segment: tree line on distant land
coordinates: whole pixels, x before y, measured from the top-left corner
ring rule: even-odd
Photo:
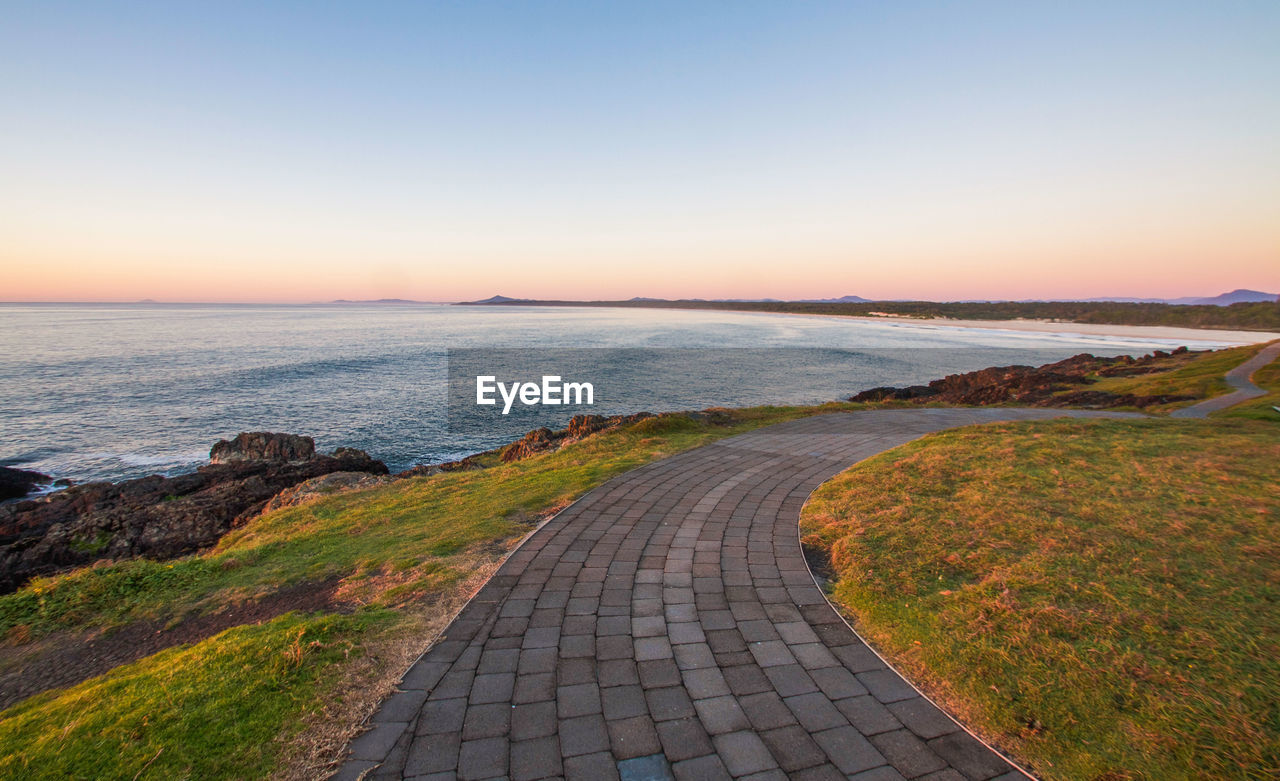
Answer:
[[[1038,319],[1082,323],[1273,331],[1280,331],[1280,301],[1239,303],[1227,306],[1116,302],[969,302],[877,301],[862,303],[849,303],[664,300],[645,299],[630,301],[508,301],[509,304],[699,309],[855,316],[874,316],[887,315],[920,318],[944,318],[974,320]]]

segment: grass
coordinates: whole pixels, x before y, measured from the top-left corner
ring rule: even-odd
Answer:
[[[863,634],[954,713],[1048,779],[1271,778],[1280,770],[1280,577],[1280,499],[1275,490],[1275,465],[1280,459],[1280,439],[1274,429],[1246,422],[1148,421],[1062,421],[983,426],[940,433],[861,463],[818,489],[801,519],[806,542],[830,552],[835,575],[833,597],[850,611]]]
[[[1268,392],[1266,395],[1238,404],[1213,414],[1212,417],[1252,419],[1280,423],[1280,413],[1273,408],[1280,405],[1280,358],[1253,372],[1252,379],[1254,383]]]
[[[8,778],[131,779],[143,776],[158,779],[261,778],[271,773],[281,738],[295,733],[308,713],[319,708],[318,694],[325,679],[353,655],[360,655],[359,637],[393,620],[388,611],[364,611],[356,616],[286,614],[264,624],[236,627],[197,644],[169,649],[68,689],[39,694],[7,710],[0,722],[0,776]]]
[[[1093,384],[1085,386],[1085,390],[1096,390],[1115,394],[1152,395],[1191,395],[1195,400],[1150,407],[1147,412],[1166,411],[1190,405],[1202,400],[1227,393],[1231,390],[1224,378],[1226,372],[1255,355],[1264,346],[1259,344],[1218,350],[1197,354],[1188,359],[1175,356],[1164,360],[1169,369],[1160,373],[1114,377],[1101,377]]]
[[[22,643],[56,631],[105,630],[139,620],[178,620],[185,615],[211,612],[297,584],[335,581],[342,602],[364,606],[348,617],[286,615],[262,625],[234,628],[188,647],[169,649],[70,688],[37,695],[0,713],[0,776],[19,775],[30,778],[133,777],[145,764],[148,777],[207,779],[307,775],[300,767],[315,767],[317,748],[308,756],[301,731],[311,715],[353,688],[363,692],[362,707],[370,707],[470,591],[537,520],[613,476],[659,458],[762,425],[814,413],[824,408],[760,408],[734,411],[729,425],[712,425],[680,415],[653,419],[591,437],[555,452],[479,471],[445,473],[332,496],[267,514],[230,533],[212,551],[168,562],[132,560],[35,580],[18,592],[0,597],[0,635]],[[326,714],[324,729],[343,723],[329,741],[340,748],[361,714]],[[296,666],[281,661],[296,651],[298,631],[303,650]]]

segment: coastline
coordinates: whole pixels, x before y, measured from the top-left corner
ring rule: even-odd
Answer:
[[[1188,328],[1169,326],[1136,326],[1113,324],[1099,324],[1046,320],[964,320],[944,318],[876,317],[841,315],[804,315],[818,317],[838,317],[865,322],[903,324],[975,329],[1117,337],[1224,342],[1240,345],[1263,343],[1280,339],[1280,333],[1273,332]]]
[[[1138,339],[1181,340],[1198,343],[1210,343],[1228,346],[1239,346],[1264,343],[1280,339],[1280,332],[1189,328],[1170,326],[1141,326],[1133,325],[1080,323],[1067,321],[1022,319],[1006,320],[971,320],[944,318],[918,318],[898,315],[878,316],[737,310],[696,309],[695,311],[725,311],[737,314],[825,319],[838,319],[886,325],[969,329]],[[632,309],[629,307],[609,307],[620,309]]]

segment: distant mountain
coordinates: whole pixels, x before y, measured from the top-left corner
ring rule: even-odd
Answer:
[[[838,298],[814,299],[807,299],[799,300],[800,303],[871,303],[873,299],[868,299],[854,295],[846,295]]]
[[[1169,300],[1168,303],[1183,305],[1206,305],[1227,306],[1238,303],[1267,302],[1274,302],[1280,299],[1280,295],[1247,289],[1238,289],[1217,296],[1200,298],[1191,297]]]
[[[486,305],[512,303],[522,303],[531,301],[531,299],[525,299],[513,298],[500,295],[495,295],[486,299],[474,301],[457,302],[461,305]]]

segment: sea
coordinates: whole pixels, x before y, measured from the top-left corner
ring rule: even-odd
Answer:
[[[610,389],[605,403],[593,408],[545,410],[550,414],[649,412],[765,404],[807,404],[842,399],[871,386],[920,384],[948,373],[1011,363],[1040,364],[1084,352],[1100,355],[1139,354],[1186,344],[1195,350],[1224,346],[1210,331],[1199,341],[950,327],[928,322],[875,322],[829,317],[711,311],[618,308],[361,304],[302,305],[0,304],[0,463],[81,482],[180,473],[206,462],[211,444],[242,431],[272,431],[311,435],[321,451],[355,446],[386,462],[392,470],[456,459],[512,439],[511,426],[451,427],[448,413],[449,351],[483,362],[486,350],[520,354],[535,367],[539,356],[586,349],[582,355],[615,355],[617,360],[587,362]],[[729,361],[740,369],[730,383],[701,368]]]

